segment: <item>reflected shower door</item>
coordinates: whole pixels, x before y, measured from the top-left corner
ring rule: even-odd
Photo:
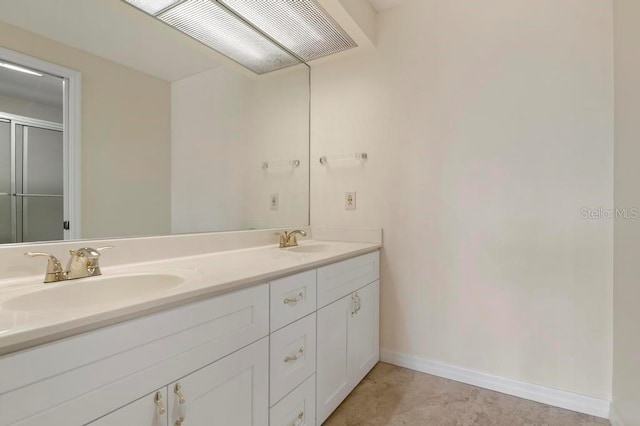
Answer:
[[[14,242],[15,240],[14,232],[15,226],[12,222],[12,211],[11,162],[12,158],[11,141],[11,125],[9,121],[0,119],[0,244]]]
[[[16,125],[16,178],[17,220],[18,242],[48,241],[64,239],[63,219],[64,215],[64,161],[63,134],[59,131],[20,125]]]

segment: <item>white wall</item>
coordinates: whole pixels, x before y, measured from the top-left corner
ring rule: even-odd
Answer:
[[[221,67],[172,83],[172,232],[194,232],[304,225],[308,224],[309,77],[307,68],[303,66],[297,69],[257,78],[250,78],[231,68]],[[270,194],[278,194],[280,206],[277,211],[270,210]],[[266,171],[261,168],[264,161],[284,161],[284,166],[273,165]],[[286,160],[300,159],[300,168],[286,167]]]
[[[249,145],[245,150],[245,205],[249,228],[296,227],[309,224],[309,68],[303,65],[294,69],[253,81],[251,92],[250,111],[248,123],[250,134]],[[279,198],[279,209],[275,211],[270,209],[270,194],[277,194]],[[300,166],[294,168],[287,165],[292,160],[300,160]],[[266,161],[270,163],[269,169],[265,171],[261,166]]]
[[[311,225],[382,226],[384,230],[381,301],[381,345],[385,349],[518,380],[606,399],[610,398],[612,345],[612,221],[582,219],[581,208],[611,208],[613,192],[612,8],[609,1],[558,0],[446,0],[408,0],[400,6],[378,14],[378,50],[312,67]],[[320,166],[316,161],[319,156],[365,151],[370,155],[365,165]],[[357,211],[344,211],[344,191],[357,191]]]
[[[35,102],[4,95],[0,95],[0,112],[23,116],[57,123],[62,123],[63,117],[63,108],[43,104]]]
[[[614,332],[613,407],[623,425],[629,426],[640,425],[640,391],[638,387],[640,380],[640,311],[637,304],[640,299],[640,286],[637,281],[640,274],[640,264],[637,259],[640,248],[640,219],[628,220],[620,218],[615,221],[614,272]],[[640,199],[638,187],[640,180],[640,169],[638,165],[640,158],[640,113],[640,3],[636,0],[614,0],[615,18],[615,74],[616,95],[615,114],[616,118],[615,129],[616,134],[615,149],[615,206],[621,208],[640,208]]]
[[[248,99],[248,90],[246,78],[223,67],[219,67],[204,73],[172,83],[172,233],[215,231],[230,229],[242,229],[246,221],[241,189],[242,177],[235,165],[241,160],[241,152],[238,148],[248,139],[248,128],[245,124]]]

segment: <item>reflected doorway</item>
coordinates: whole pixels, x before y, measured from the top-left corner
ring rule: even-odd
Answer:
[[[61,240],[69,238],[69,163],[66,157],[68,152],[67,139],[65,135],[65,111],[67,95],[67,79],[0,57],[0,243],[12,243]]]

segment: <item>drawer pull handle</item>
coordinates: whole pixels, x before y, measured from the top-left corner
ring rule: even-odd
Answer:
[[[301,411],[298,415],[296,419],[293,424],[293,426],[302,426],[304,423],[304,411]]]
[[[166,410],[162,402],[162,396],[161,392],[157,392],[154,398],[154,402],[158,409],[158,413],[161,415],[165,414]]]
[[[285,298],[283,302],[285,303],[283,304],[291,305],[295,304],[303,300],[304,296],[303,292],[300,292],[296,297],[290,298]]]
[[[295,355],[291,355],[287,356],[284,358],[284,362],[287,363],[295,361],[299,359],[303,356],[304,352],[304,347],[301,347]]]
[[[179,410],[179,418],[175,421],[174,426],[181,426],[184,422],[186,415],[186,400],[182,392],[181,386],[178,382],[174,388],[174,392],[178,398]]]

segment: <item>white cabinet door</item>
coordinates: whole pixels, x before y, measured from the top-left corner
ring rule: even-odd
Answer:
[[[379,282],[376,281],[328,305],[317,312],[317,414],[317,425],[321,425],[379,360]]]
[[[88,424],[88,426],[120,426],[125,425],[148,426],[167,426],[168,415],[167,414],[167,393],[166,388],[163,388],[111,413],[99,419]]]
[[[317,425],[321,425],[351,391],[349,380],[348,358],[347,354],[348,336],[348,327],[352,304],[352,297],[348,295],[317,311],[317,402],[316,409]]]
[[[268,338],[264,338],[183,378],[169,386],[169,424],[180,426],[268,426],[269,416],[268,400],[269,348]]]
[[[379,282],[377,281],[353,293],[354,313],[350,315],[348,330],[348,334],[349,379],[354,388],[375,365],[379,360]]]

